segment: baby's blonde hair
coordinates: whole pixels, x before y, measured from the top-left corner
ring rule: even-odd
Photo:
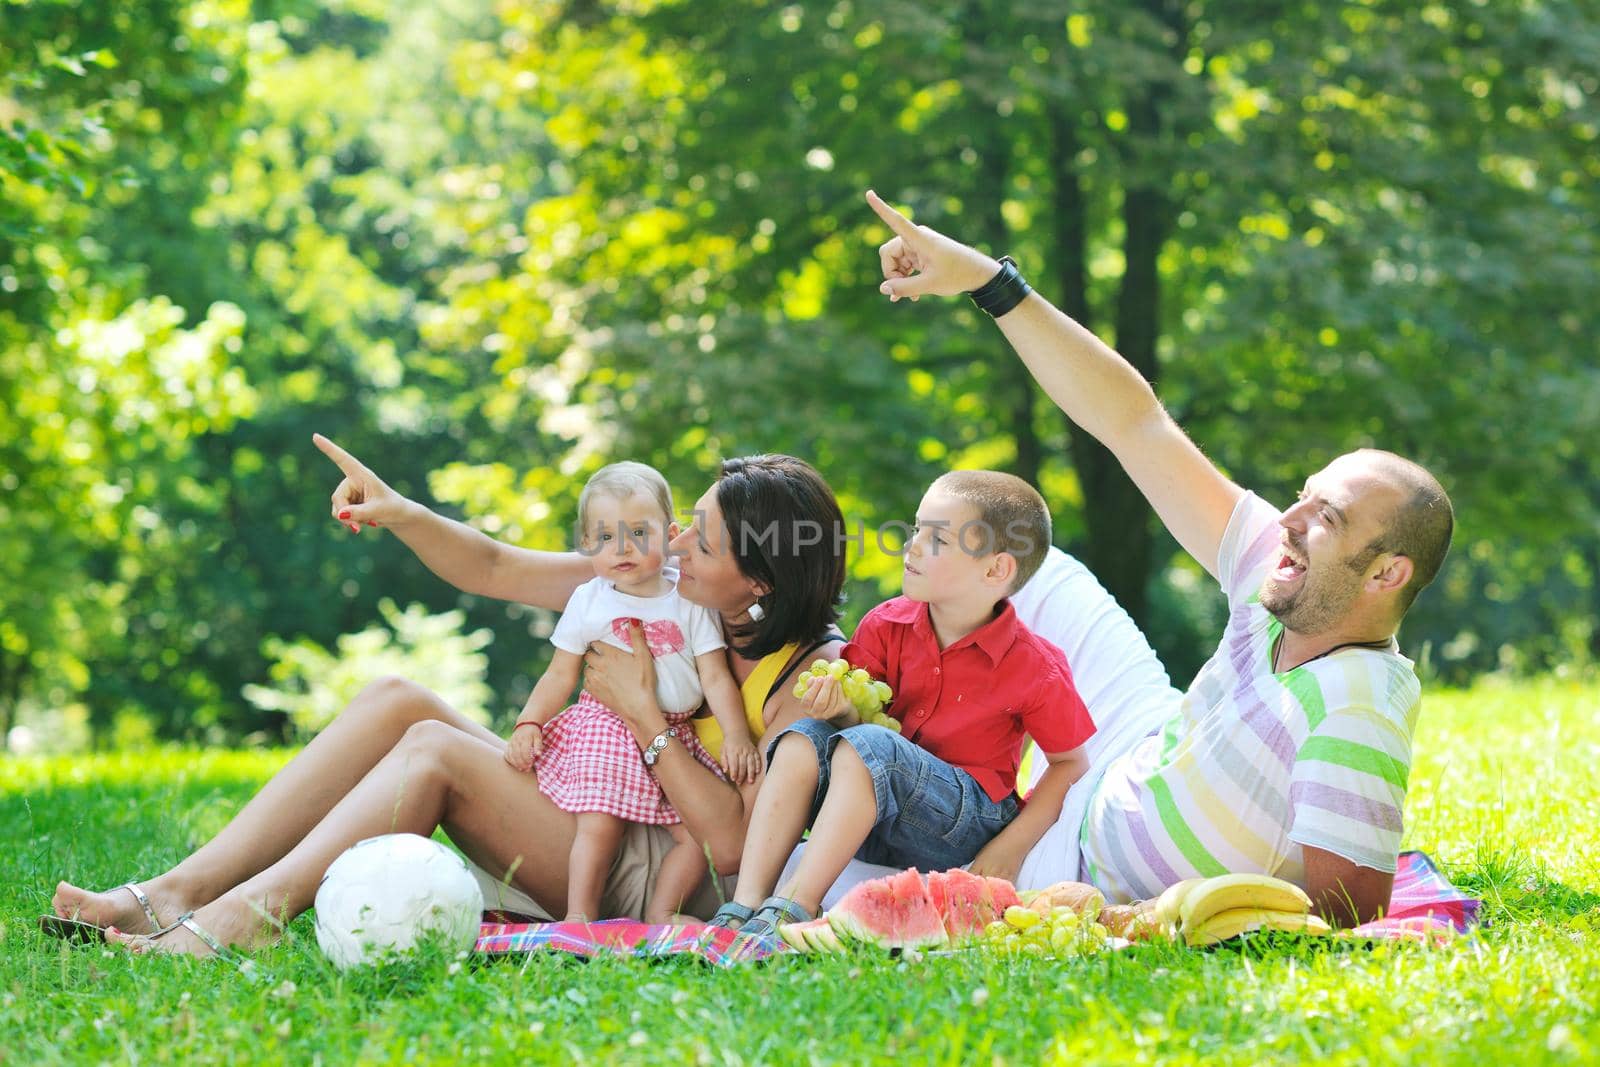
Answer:
[[[622,461],[602,467],[589,478],[581,492],[578,504],[579,527],[582,534],[587,535],[589,528],[589,506],[594,497],[601,494],[624,500],[636,494],[652,498],[661,510],[664,527],[675,521],[671,490],[662,474],[649,465],[633,461]]]

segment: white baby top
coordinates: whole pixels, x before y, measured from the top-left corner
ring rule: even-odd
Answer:
[[[726,647],[719,620],[711,610],[685,601],[678,593],[674,569],[663,572],[674,584],[667,593],[654,597],[638,597],[619,591],[611,581],[597,577],[576,589],[550,638],[556,648],[581,656],[592,642],[604,641],[631,652],[627,620],[640,618],[655,662],[658,701],[664,714],[676,716],[692,713],[704,700],[694,657]]]

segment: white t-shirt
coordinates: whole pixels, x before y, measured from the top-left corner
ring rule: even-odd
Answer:
[[[1021,888],[1040,887],[1079,876],[1079,832],[1095,785],[1109,763],[1132,748],[1167,720],[1182,699],[1141,631],[1082,562],[1052,546],[1038,572],[1011,599],[1018,616],[1032,631],[1057,646],[1066,655],[1076,686],[1098,729],[1084,745],[1091,769],[1069,790],[1059,819],[1030,852],[1017,879]],[[825,897],[824,906],[831,906],[856,883],[893,870],[853,860]],[[800,853],[798,849],[777,883],[782,885],[794,874]],[[1034,778],[1043,773],[1044,761],[1034,760]]]
[[[1059,647],[1067,657],[1075,683],[1098,729],[1084,746],[1090,769],[1072,786],[1062,804],[1062,814],[1030,852],[1017,879],[1022,888],[1038,888],[1064,880],[1076,880],[1080,875],[1079,833],[1096,786],[1110,764],[1160,727],[1183,700],[1142,631],[1083,563],[1053,546],[1036,574],[1011,599],[1019,618],[1034,632]],[[1036,758],[1030,787],[1042,775],[1047,764]]]
[[[592,642],[604,641],[631,652],[627,620],[642,619],[646,637],[655,661],[658,700],[665,715],[683,716],[697,709],[704,698],[694,657],[726,647],[720,623],[713,611],[686,601],[677,592],[675,570],[664,571],[673,586],[667,593],[654,597],[638,597],[619,591],[611,581],[596,577],[574,591],[550,638],[556,648],[581,656]]]
[[[1092,799],[1081,837],[1088,875],[1112,902],[1148,898],[1184,878],[1232,873],[1264,873],[1304,885],[1303,845],[1326,850],[1362,866],[1391,872],[1396,869],[1414,726],[1420,705],[1420,686],[1411,663],[1395,650],[1347,647],[1279,674],[1272,671],[1273,649],[1284,628],[1259,602],[1260,583],[1279,554],[1279,511],[1248,492],[1235,508],[1219,549],[1219,573],[1231,609],[1221,644],[1162,728],[1109,767]]]

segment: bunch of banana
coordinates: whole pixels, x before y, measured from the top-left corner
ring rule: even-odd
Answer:
[[[1312,901],[1300,888],[1284,880],[1258,874],[1232,874],[1203,879],[1188,879],[1173,885],[1152,902],[1143,905],[1149,924],[1172,939],[1181,939],[1192,948],[1211,945],[1254,930],[1267,929],[1325,935],[1332,932],[1328,924],[1310,911]]]

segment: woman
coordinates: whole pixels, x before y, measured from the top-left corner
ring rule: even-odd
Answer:
[[[309,908],[322,875],[339,853],[363,838],[394,831],[427,835],[440,826],[482,872],[490,903],[548,918],[563,907],[574,819],[544,798],[531,774],[514,770],[504,760],[505,741],[412,682],[389,678],[372,684],[263,788],[217,836],[163,875],[98,894],[61,882],[53,899],[55,913],[106,928],[106,938],[138,950],[209,955],[217,945],[250,949],[278,940],[284,922]],[[719,612],[729,644],[729,659],[756,736],[788,724],[802,713],[785,680],[799,664],[836,655],[843,642],[834,627],[844,576],[842,515],[825,481],[801,459],[773,454],[725,461],[719,480],[695,503],[694,520],[672,543],[683,597]],[[561,610],[574,589],[593,576],[592,563],[577,554],[537,552],[507,546],[404,498],[333,442],[317,434],[313,441],[345,474],[332,499],[334,516],[357,534],[364,525],[388,527],[440,577],[466,592]],[[736,868],[757,783],[736,790],[668,739],[654,767],[667,796],[720,872]],[[596,645],[585,658],[587,689],[626,720],[643,750],[668,729],[655,698],[653,666],[642,632],[633,632],[635,654]],[[664,827],[630,826],[602,901],[609,914],[639,915],[671,838]],[[694,720],[701,741],[715,752],[721,737],[710,717]],[[696,904],[703,915],[716,906],[708,893]]]

